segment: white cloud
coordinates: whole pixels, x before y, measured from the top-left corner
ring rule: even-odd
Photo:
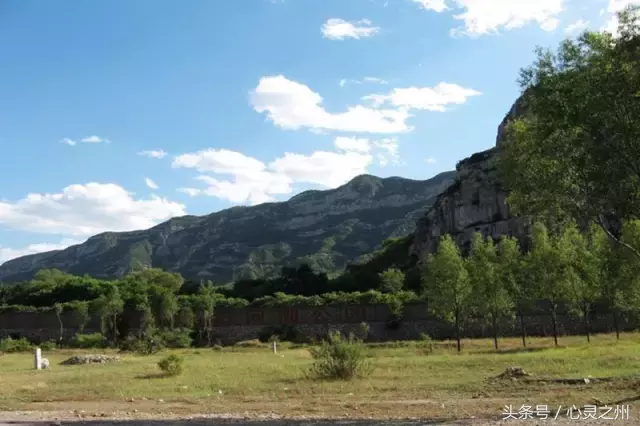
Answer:
[[[151,189],[157,189],[159,188],[157,184],[151,179],[147,177],[145,179],[145,184]]]
[[[155,196],[147,199],[136,199],[125,189],[115,184],[92,183],[69,185],[59,193],[47,194],[30,193],[24,198],[14,202],[0,202],[0,223],[11,228],[40,233],[79,236],[87,236],[108,231],[125,231],[149,228],[172,217],[186,214],[184,205]]]
[[[60,142],[71,146],[75,146],[77,143],[76,141],[69,138],[63,138]]]
[[[444,112],[448,104],[464,104],[469,97],[481,95],[481,92],[475,90],[462,87],[458,85],[443,82],[432,88],[428,87],[418,88],[419,87],[399,88],[393,89],[389,94],[377,94],[365,96],[364,100],[371,100],[376,107],[389,103],[395,107],[400,107],[414,109]]]
[[[413,2],[417,3],[423,8],[429,10],[433,10],[436,12],[441,12],[448,9],[448,8],[445,3],[445,0],[413,0]]]
[[[360,138],[339,136],[334,139],[334,144],[339,150],[366,153],[370,151],[370,141],[365,138]]]
[[[601,29],[601,31],[606,31],[616,36],[618,35],[618,20],[617,13],[623,10],[628,6],[633,5],[635,6],[640,5],[640,0],[609,0],[608,4],[607,11],[610,15],[609,18],[605,24]]]
[[[452,18],[463,22],[462,26],[451,30],[451,35],[466,35],[472,37],[497,33],[502,29],[507,31],[522,27],[535,21],[544,31],[553,31],[559,24],[557,17],[564,9],[564,0],[472,0],[414,0],[414,2],[419,3],[426,9],[441,12],[452,9],[462,10]]]
[[[81,142],[88,143],[109,143],[111,142],[107,139],[94,135],[93,135],[81,139]]]
[[[213,196],[236,203],[257,204],[275,200],[277,195],[291,195],[294,191],[294,185],[299,183],[314,184],[329,188],[340,186],[359,174],[365,174],[374,157],[368,153],[372,146],[380,146],[385,152],[389,152],[388,142],[380,141],[371,141],[360,138],[339,137],[333,142],[340,152],[322,151],[315,151],[308,155],[293,153],[286,153],[268,164],[238,152],[222,149],[210,149],[197,152],[184,154],[175,158],[173,167],[193,168],[202,174],[195,179],[206,184],[206,188],[180,188],[179,191],[191,196],[206,195]],[[211,174],[229,175],[230,179],[224,180]]]
[[[192,188],[178,188],[177,191],[189,195],[190,197],[194,197],[201,194],[202,191],[200,189]]]
[[[0,265],[12,259],[28,255],[45,252],[56,250],[62,250],[70,246],[82,243],[83,241],[65,238],[61,240],[60,243],[39,243],[31,244],[25,247],[14,249],[16,248],[0,247]]]
[[[138,151],[138,155],[145,156],[151,158],[161,159],[165,157],[168,153],[161,149],[159,150],[147,150],[139,152]]]
[[[385,85],[389,82],[385,80],[377,77],[366,77],[362,80],[365,82],[374,83]]]
[[[284,129],[295,130],[303,128],[361,133],[393,133],[406,132],[412,130],[405,122],[410,116],[405,109],[376,109],[359,105],[348,107],[345,112],[333,113],[326,111],[322,105],[323,98],[307,86],[279,75],[260,78],[258,86],[251,92],[251,104],[257,113],[266,113],[267,117],[277,126]]]
[[[379,140],[373,142],[374,146],[386,152],[377,154],[379,165],[385,167],[390,161],[394,164],[400,164],[399,151],[399,145],[397,139],[393,138],[389,138],[385,139]]]
[[[434,164],[436,163],[436,159],[432,157],[429,157],[425,159],[426,163],[430,164]]]
[[[379,27],[373,27],[371,21],[365,19],[358,21],[347,21],[343,19],[335,18],[327,20],[322,27],[321,30],[323,37],[333,40],[342,40],[349,38],[359,39],[373,36],[380,31]]]
[[[191,168],[203,173],[210,173],[226,175],[231,175],[232,180],[222,180],[206,175],[200,175],[197,179],[206,183],[208,187],[202,190],[191,188],[182,188],[181,191],[191,196],[202,195],[210,195],[237,203],[247,202],[255,204],[273,200],[275,195],[292,193],[291,180],[286,176],[279,175],[269,170],[263,162],[238,152],[224,149],[208,149],[196,152],[180,155],[174,159],[172,166],[176,168]]]
[[[297,182],[311,183],[329,187],[336,187],[347,182],[356,176],[365,173],[372,160],[371,155],[350,151],[343,153],[316,151],[309,155],[287,153],[273,162],[268,166],[278,174],[283,175]]]
[[[381,78],[375,77],[365,77],[361,80],[351,79],[352,80],[345,79],[341,79],[339,82],[340,87],[344,87],[347,83],[357,84],[360,85],[366,83],[368,83],[385,85],[389,84],[387,83],[389,82]]]
[[[569,35],[577,32],[581,32],[585,29],[586,29],[589,24],[589,21],[584,21],[583,19],[579,19],[579,20],[569,25],[565,28],[565,34]]]

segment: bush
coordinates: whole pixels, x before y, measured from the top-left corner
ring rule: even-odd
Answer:
[[[312,376],[323,379],[335,379],[348,380],[357,377],[363,377],[370,374],[372,370],[372,365],[367,357],[366,348],[361,341],[357,339],[351,334],[347,340],[341,336],[339,332],[330,332],[327,340],[322,342],[320,346],[309,349],[314,361],[310,371]]]
[[[90,333],[84,334],[78,333],[74,335],[70,342],[71,347],[76,348],[84,348],[88,349],[93,348],[103,348],[106,344],[106,340],[102,333],[97,332],[95,333]]]
[[[158,367],[166,374],[170,376],[176,376],[181,374],[183,370],[183,358],[179,356],[175,355],[169,355],[157,363]]]
[[[223,349],[224,348],[220,345],[217,344],[213,345],[212,349],[215,351],[222,351]]]
[[[55,350],[57,347],[57,345],[55,341],[50,341],[43,342],[38,346],[44,351],[48,351]]]
[[[159,338],[162,341],[163,345],[169,348],[188,348],[192,345],[193,341],[192,337],[190,336],[191,330],[187,329],[179,329],[170,331],[168,330],[160,333]]]
[[[0,340],[0,351],[8,353],[23,352],[28,352],[32,350],[32,345],[27,338],[12,339],[11,337],[7,337],[7,338]]]
[[[134,335],[129,335],[126,339],[121,342],[119,346],[122,352],[133,352],[142,355],[151,355],[160,351],[164,347],[161,337],[153,335],[140,338]]]

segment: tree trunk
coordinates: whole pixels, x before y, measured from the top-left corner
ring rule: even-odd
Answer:
[[[614,308],[613,311],[613,321],[614,327],[616,334],[616,339],[618,340],[620,339],[620,335],[618,319],[618,314],[617,309]]]
[[[498,336],[497,319],[496,314],[492,315],[492,326],[493,330],[494,346],[496,351],[500,350],[499,349],[498,342]]]
[[[523,347],[525,348],[527,347],[526,340],[526,329],[525,325],[524,314],[522,313],[520,313],[520,320],[521,332]]]
[[[459,314],[457,311],[455,314],[455,330],[456,328],[455,335],[456,333],[457,352],[460,353],[461,351],[460,333],[459,318]]]
[[[552,321],[553,331],[554,343],[557,348],[558,344],[558,337],[557,320],[556,313],[556,309],[555,305],[552,309]]]
[[[587,303],[583,307],[583,313],[585,324],[585,328],[587,340],[588,343],[590,343],[590,317],[589,319],[590,310]]]

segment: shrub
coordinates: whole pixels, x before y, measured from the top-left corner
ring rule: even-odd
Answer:
[[[368,336],[369,336],[370,328],[369,324],[366,322],[361,322],[359,326],[359,330],[362,337],[362,340],[367,340]]]
[[[7,337],[7,338],[0,340],[0,351],[8,353],[23,352],[28,352],[32,350],[32,345],[27,338],[12,339],[11,337]]]
[[[134,352],[140,355],[151,355],[160,351],[164,346],[161,338],[156,335],[140,337],[133,335],[129,335],[126,339],[121,342],[119,347],[122,352]]]
[[[220,345],[216,344],[211,348],[215,351],[222,351],[223,349],[224,348]]]
[[[176,376],[181,374],[183,369],[183,358],[179,356],[175,355],[169,355],[157,363],[158,367],[166,374],[170,376]]]
[[[106,340],[102,333],[97,332],[95,333],[90,333],[84,334],[78,333],[74,335],[70,342],[71,347],[78,348],[84,348],[88,349],[93,348],[103,348],[106,344]]]
[[[55,341],[53,341],[49,340],[51,341],[46,341],[41,343],[39,346],[43,351],[48,351],[55,350],[57,347],[57,345]]]
[[[314,360],[310,372],[313,377],[324,379],[335,379],[348,380],[357,377],[363,377],[370,374],[372,370],[372,366],[367,357],[366,348],[361,341],[357,339],[351,334],[347,340],[341,336],[339,332],[332,332],[328,334],[328,339],[324,341],[317,347],[311,348],[310,352]]]
[[[179,329],[170,331],[168,330],[160,333],[159,337],[163,344],[165,346],[169,348],[188,348],[192,345],[193,341],[192,337],[190,336],[191,330],[187,329]]]

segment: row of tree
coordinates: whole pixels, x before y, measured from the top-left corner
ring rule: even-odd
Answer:
[[[640,310],[640,264],[631,250],[612,239],[601,228],[594,226],[583,232],[574,224],[569,224],[556,235],[549,235],[547,228],[541,221],[532,226],[531,250],[527,253],[522,252],[516,239],[504,236],[496,246],[491,238],[484,238],[478,233],[473,235],[469,257],[463,258],[457,245],[449,235],[442,238],[437,253],[428,256],[423,275],[423,286],[429,309],[435,314],[455,326],[458,349],[460,349],[460,332],[466,316],[483,317],[492,326],[495,346],[498,350],[498,322],[501,317],[515,315],[520,319],[523,345],[526,345],[525,315],[533,304],[542,302],[547,313],[551,316],[554,340],[558,344],[557,314],[560,306],[564,306],[584,319],[587,339],[591,340],[589,319],[592,307],[599,302],[612,314],[614,326],[619,337],[618,319],[621,314]],[[632,245],[640,244],[640,221],[626,222],[619,240]]]

